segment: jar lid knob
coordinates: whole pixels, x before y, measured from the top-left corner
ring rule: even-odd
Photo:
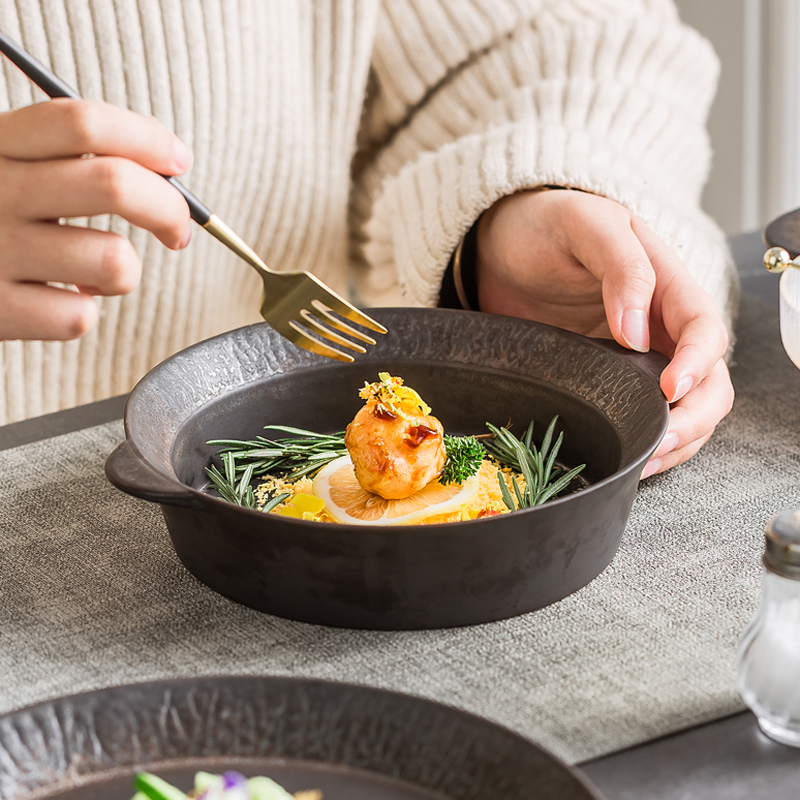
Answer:
[[[764,557],[764,563],[767,568],[776,573],[785,577],[800,579],[800,508],[780,513],[771,519],[767,526],[765,535],[766,541],[766,547]]]

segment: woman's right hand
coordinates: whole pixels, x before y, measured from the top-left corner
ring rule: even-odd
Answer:
[[[140,258],[129,240],[115,233],[59,224],[58,219],[113,214],[152,232],[167,248],[178,249],[187,246],[191,234],[189,209],[181,194],[158,174],[181,175],[191,166],[191,151],[175,136],[157,121],[105,103],[81,100],[58,99],[0,114],[0,339],[64,340],[79,337],[91,329],[98,315],[93,295],[126,295],[137,286],[141,271]],[[52,286],[50,282],[75,285],[79,291]]]

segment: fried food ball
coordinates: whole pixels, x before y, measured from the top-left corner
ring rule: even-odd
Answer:
[[[381,372],[377,383],[366,384],[359,394],[367,403],[357,414],[346,430],[345,443],[353,463],[356,477],[362,488],[385,499],[404,499],[421,489],[440,475],[446,460],[442,423],[430,414],[431,409],[414,390],[403,385],[403,379]]]
[[[400,499],[408,497],[438,477],[444,466],[446,459],[442,424],[432,415],[414,415],[400,416],[384,410],[378,404],[369,404],[360,409],[346,430],[345,444],[349,452],[359,484],[367,491],[387,499]]]

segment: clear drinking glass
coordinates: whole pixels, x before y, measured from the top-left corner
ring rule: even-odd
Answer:
[[[755,715],[762,730],[770,737],[784,744],[800,747],[800,509],[783,513],[771,520],[766,532],[766,546],[762,576],[762,594],[758,612],[745,631],[739,648],[738,661],[739,690],[745,702]]]

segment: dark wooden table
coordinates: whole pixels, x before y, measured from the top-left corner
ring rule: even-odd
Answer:
[[[742,712],[579,765],[592,782],[611,800],[800,800],[800,750],[778,744],[763,736],[750,712]],[[0,427],[0,450],[122,418],[125,397],[117,397],[88,405]],[[731,238],[731,245],[745,292],[778,306],[778,278],[767,274],[760,262],[764,247],[758,232]]]

